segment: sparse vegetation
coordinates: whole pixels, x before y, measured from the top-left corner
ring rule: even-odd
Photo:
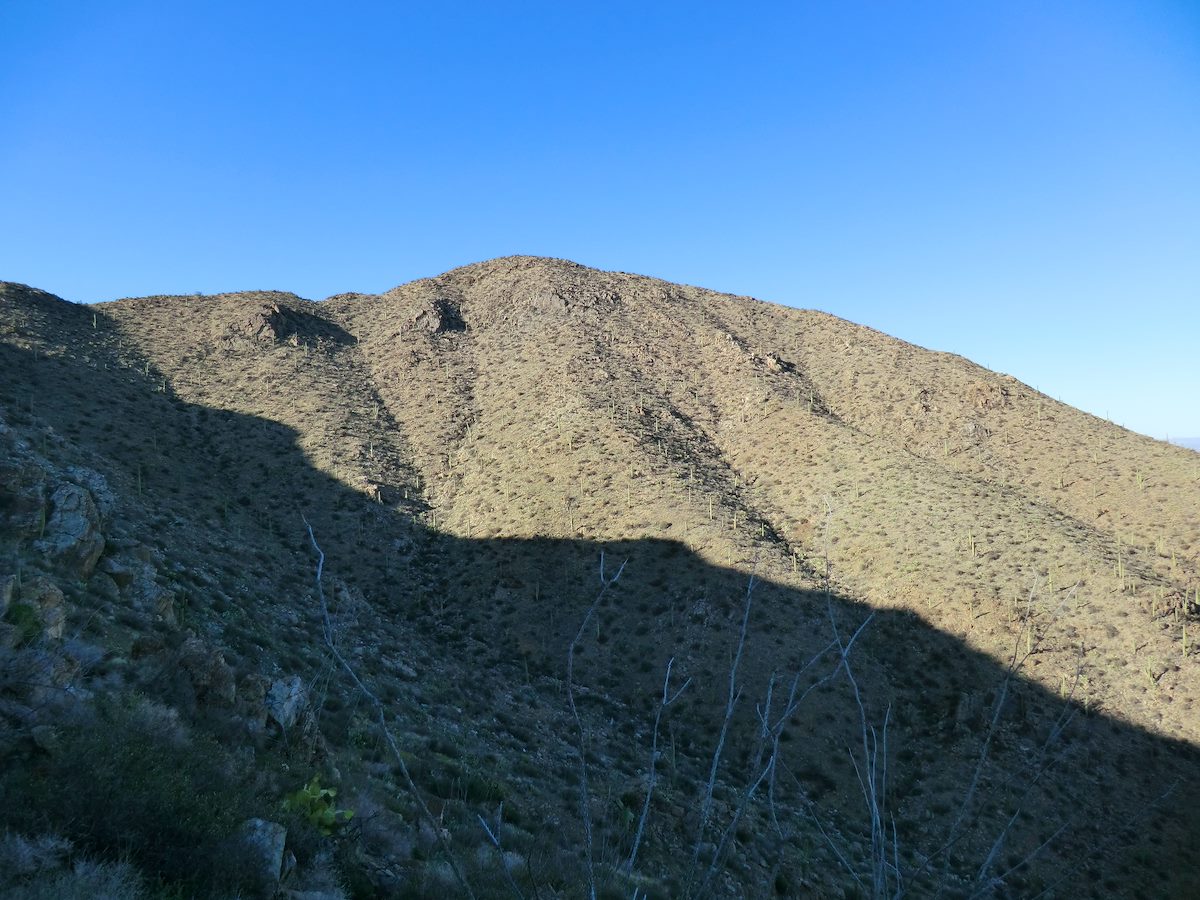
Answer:
[[[78,857],[111,867],[125,851],[147,887],[218,884],[216,848],[251,815],[285,823],[296,866],[283,885],[321,884],[360,896],[479,896],[603,896],[834,896],[927,889],[1014,896],[1094,896],[1182,895],[1196,869],[1194,621],[1200,610],[1200,470],[1192,453],[1140,438],[1063,406],[1007,378],[826,316],[554,261],[514,258],[469,267],[374,297],[344,296],[319,305],[277,293],[132,300],[83,309],[20,286],[0,285],[0,590],[19,571],[0,626],[0,748],[14,834],[62,834]],[[61,482],[82,483],[96,499],[104,547],[91,571],[67,571],[40,549],[59,527],[46,500]],[[338,793],[328,809],[355,813],[328,835],[280,798],[308,784]],[[153,751],[173,764],[126,777],[108,766],[64,798],[94,756],[130,766]],[[159,730],[110,748],[118,733],[147,726],[139,709],[176,710],[179,744]],[[265,697],[296,677],[307,705],[283,726]],[[330,571],[321,605],[301,516],[321,535]],[[599,599],[589,585],[600,553],[629,566]],[[836,664],[830,628],[847,640],[870,618],[854,645],[853,683]],[[203,773],[220,795],[199,810],[185,796]],[[63,592],[33,602],[22,592],[39,576]],[[178,841],[193,854],[186,874],[163,856]],[[758,577],[747,616],[746,574]]]

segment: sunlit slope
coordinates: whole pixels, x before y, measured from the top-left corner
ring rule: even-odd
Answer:
[[[1091,700],[1172,732],[1196,733],[1188,702],[1161,703],[1179,690],[1182,626],[1174,611],[1195,588],[1195,466],[1184,451],[1137,436],[1043,397],[1017,382],[944,354],[932,353],[828,316],[558,262],[507,260],[470,267],[372,298],[346,298],[337,307],[361,342],[389,411],[419,447],[433,515],[439,526],[464,536],[668,537],[682,540],[709,559],[798,579],[823,569],[827,549],[835,581],[874,603],[905,606],[1000,657],[1012,652],[1018,624],[1032,615],[1061,637],[1030,663],[1045,683],[1058,685],[1083,671]],[[1107,515],[1086,515],[1091,486],[1099,498],[1130,498],[1114,528]],[[1135,473],[1129,483],[1095,481],[1119,461]],[[1081,463],[1082,446],[1093,446],[1107,468]],[[1052,485],[1047,473],[1075,472]]]
[[[553,260],[512,258],[474,265],[374,296],[344,295],[319,304],[268,293],[118,302],[105,308],[175,388],[192,400],[271,418],[294,428],[317,466],[442,532],[464,538],[662,539],[681,542],[706,560],[811,587],[829,570],[838,588],[875,605],[904,607],[998,659],[1008,659],[1029,623],[1045,640],[1027,666],[1050,690],[1078,684],[1090,703],[1157,730],[1194,739],[1200,735],[1184,664],[1184,620],[1198,585],[1200,471],[1195,454],[1138,436],[1049,399],[1018,382],[947,354],[933,353],[833,317]],[[265,338],[253,325],[273,306],[289,311]]]

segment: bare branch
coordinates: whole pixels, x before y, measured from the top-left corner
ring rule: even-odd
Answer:
[[[736,705],[741,695],[741,690],[737,685],[737,676],[745,645],[756,579],[753,573],[749,579],[745,596],[744,610],[739,638],[734,657],[730,667],[727,698],[724,716],[716,748],[713,755],[709,776],[702,801],[696,842],[693,857],[693,863],[698,861],[711,809],[719,765]]]
[[[605,572],[605,556],[602,550],[600,557],[599,568],[600,589],[588,609],[575,636],[568,647],[567,670],[567,689],[568,703],[577,731],[580,778],[580,805],[584,831],[588,878],[589,895],[592,900],[596,899],[596,887],[590,791],[586,755],[586,732],[579,714],[575,698],[574,665],[576,650],[600,604],[611,588],[620,578],[628,561],[623,561],[615,574],[609,578]]]
[[[626,867],[627,871],[633,873],[640,845],[649,813],[652,796],[656,785],[659,729],[663,712],[677,700],[690,684],[692,679],[688,678],[685,682],[673,695],[668,692],[674,656],[668,662],[663,684],[662,699],[656,712],[653,729],[647,789],[632,848]]]
[[[338,649],[333,639],[333,628],[323,587],[323,573],[325,556],[316,539],[311,524],[303,518],[312,546],[318,557],[315,580],[321,610],[324,636],[327,648],[360,692],[375,709],[379,729],[397,764],[407,789],[416,803],[421,814],[429,825],[441,850],[445,855],[456,879],[467,897],[474,900],[475,895],[446,839],[442,834],[440,823],[431,813],[411,775],[393,735],[387,724],[385,707],[377,695],[368,688]]]

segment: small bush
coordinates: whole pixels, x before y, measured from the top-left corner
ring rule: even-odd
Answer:
[[[142,900],[146,895],[138,873],[126,863],[100,863],[83,860],[75,862],[72,868],[41,874],[17,883],[6,889],[0,889],[0,900]]]
[[[43,629],[40,617],[36,608],[30,604],[18,602],[11,605],[6,616],[7,621],[17,628],[17,643],[19,647],[36,639]]]
[[[231,839],[242,820],[263,813],[246,776],[216,740],[181,732],[178,721],[156,713],[157,708],[142,699],[99,702],[93,720],[61,729],[59,745],[51,755],[32,760],[28,766],[12,767],[0,776],[0,793],[6,801],[0,808],[0,822],[8,827],[59,833],[85,850],[109,860],[129,858],[148,876],[170,882],[212,887],[238,885],[246,868],[238,865],[239,846]]]

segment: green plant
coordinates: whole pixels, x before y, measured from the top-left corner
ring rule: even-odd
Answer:
[[[231,756],[214,738],[184,729],[164,708],[139,697],[101,698],[90,715],[60,729],[56,752],[38,760],[36,765],[8,767],[0,776],[0,793],[6,801],[0,812],[0,827],[60,834],[100,860],[128,860],[151,879],[198,888],[235,887],[252,878],[250,865],[229,841],[243,820],[266,811],[259,806],[244,761]]]
[[[13,604],[9,609],[6,617],[9,623],[15,626],[17,630],[17,645],[23,645],[35,640],[42,630],[41,620],[36,608],[31,604],[19,602]]]
[[[350,821],[354,814],[352,810],[337,809],[335,802],[336,789],[321,787],[318,775],[313,777],[306,786],[285,796],[283,804],[285,810],[300,814],[324,836],[328,836]]]

